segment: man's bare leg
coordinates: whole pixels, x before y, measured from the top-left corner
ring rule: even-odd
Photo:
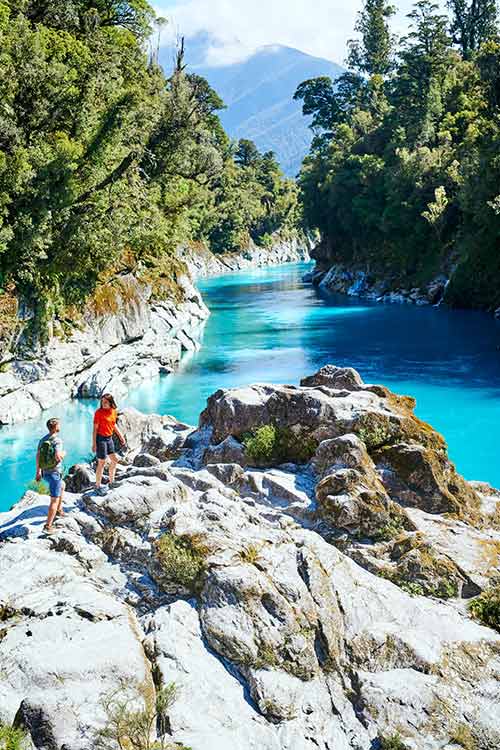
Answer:
[[[57,508],[57,516],[62,517],[65,515],[64,510],[62,507],[63,499],[65,488],[65,482],[62,482],[61,491]]]
[[[53,522],[55,518],[57,511],[60,499],[59,497],[54,497],[56,498],[51,497],[48,511],[47,520],[45,525],[45,529],[49,531],[51,530]]]

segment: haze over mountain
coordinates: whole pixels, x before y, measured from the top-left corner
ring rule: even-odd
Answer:
[[[253,140],[261,151],[274,151],[285,172],[293,176],[297,173],[311,142],[312,134],[308,127],[308,119],[303,117],[300,103],[293,101],[293,94],[300,83],[309,78],[325,75],[336,78],[344,71],[342,67],[328,60],[311,56],[296,49],[280,45],[265,46],[258,49],[243,61],[223,66],[214,66],[206,63],[207,54],[214,41],[212,36],[202,32],[186,42],[186,58],[191,70],[205,77],[222,98],[228,108],[221,113],[222,123],[227,132],[235,139],[246,138]],[[167,70],[172,65],[172,50],[166,47],[161,50],[160,61]]]

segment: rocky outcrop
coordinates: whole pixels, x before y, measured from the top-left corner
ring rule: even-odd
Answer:
[[[221,274],[237,270],[308,259],[308,251],[304,244],[295,239],[285,241],[277,239],[272,248],[264,249],[251,244],[244,252],[215,255],[204,246],[179,248],[178,255],[190,273],[176,278],[177,296],[163,301],[153,298],[151,287],[130,276],[121,277],[114,292],[115,296],[110,311],[102,312],[89,307],[69,335],[58,329],[47,346],[36,349],[24,345],[22,357],[3,362],[0,374],[0,425],[23,421],[36,416],[42,411],[70,398],[97,398],[106,390],[120,397],[144,381],[175,369],[184,352],[198,350],[202,330],[209,313],[191,278]]]
[[[471,618],[467,600],[492,585],[498,573],[500,531],[496,530],[500,495],[483,484],[469,485],[452,473],[442,438],[412,415],[412,402],[379,386],[366,386],[355,371],[330,367],[305,380],[302,387],[256,385],[213,394],[196,430],[160,416],[147,417],[131,410],[120,417],[131,449],[119,469],[117,484],[102,498],[90,489],[67,495],[66,514],[49,538],[41,532],[48,499],[30,492],[0,521],[0,722],[24,726],[34,747],[60,750],[96,750],[102,746],[103,728],[111,732],[113,695],[127,696],[134,711],[150,711],[161,686],[176,685],[175,696],[155,724],[167,747],[191,747],[195,750],[328,750],[373,750],[397,736],[407,750],[456,750],[458,737],[467,737],[475,750],[491,750],[500,745],[500,634]],[[256,467],[246,447],[249,434],[270,421],[302,440],[314,435],[313,456],[302,464]],[[409,472],[379,456],[388,448],[404,462],[408,448],[421,448],[421,462]],[[443,498],[455,502],[455,513],[441,513]],[[398,472],[402,486],[411,487],[411,496],[399,491]]]
[[[179,246],[178,251],[178,256],[187,266],[193,278],[199,278],[224,274],[229,272],[242,271],[247,269],[263,267],[291,262],[308,261],[309,257],[310,246],[307,239],[296,237],[285,239],[278,236],[274,240],[271,247],[260,247],[251,241],[245,250],[238,252],[231,252],[214,254],[201,244],[194,246]]]

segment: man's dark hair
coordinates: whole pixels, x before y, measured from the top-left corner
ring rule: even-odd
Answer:
[[[46,426],[50,433],[52,433],[60,422],[60,420],[56,418],[51,418],[47,421]]]

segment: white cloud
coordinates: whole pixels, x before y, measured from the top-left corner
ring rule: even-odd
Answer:
[[[172,20],[172,27],[188,38],[201,31],[208,31],[216,38],[216,44],[210,49],[208,62],[215,65],[224,65],[246,57],[260,46],[278,44],[295,47],[305,52],[341,63],[346,59],[346,41],[352,37],[356,15],[362,4],[360,0],[286,0],[156,0],[156,10]],[[398,30],[404,27],[404,17],[411,5],[411,0],[403,0],[399,4],[400,12],[395,24]]]

